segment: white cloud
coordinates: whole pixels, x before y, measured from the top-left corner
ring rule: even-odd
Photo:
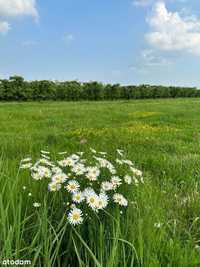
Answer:
[[[146,49],[141,52],[142,64],[144,66],[148,67],[167,66],[172,64],[175,62],[172,59],[160,54],[153,50],[149,49]]]
[[[36,0],[0,0],[0,19],[3,19],[3,21],[0,21],[0,33],[6,34],[11,28],[9,22],[8,24],[9,19],[15,18],[23,16],[30,16],[34,18],[36,20],[38,20],[39,17],[38,12],[36,6]]]
[[[27,16],[31,16],[35,18],[38,18],[38,14],[36,6],[36,0],[0,0],[0,17],[10,17]]]
[[[4,21],[0,21],[0,32],[1,34],[5,34],[10,30],[10,26],[8,22]]]
[[[192,53],[199,54],[200,56],[200,21],[194,16],[182,16],[177,12],[172,12],[168,11],[163,1],[160,1],[155,4],[152,16],[147,19],[147,21],[151,28],[151,32],[147,33],[146,36],[147,41],[154,47],[161,50],[170,51],[184,51]]]

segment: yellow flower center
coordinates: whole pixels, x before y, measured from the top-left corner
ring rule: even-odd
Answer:
[[[72,215],[73,220],[78,220],[79,218],[79,214],[76,213]]]
[[[95,202],[95,199],[94,198],[90,198],[90,202],[93,203]]]
[[[70,185],[70,189],[72,189],[72,190],[76,188],[75,185]]]

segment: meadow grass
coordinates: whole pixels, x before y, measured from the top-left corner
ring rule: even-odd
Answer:
[[[106,102],[52,102],[30,103],[0,103],[0,147],[1,151],[0,166],[0,261],[7,259],[30,259],[33,266],[54,266],[129,267],[139,266],[150,267],[169,267],[176,266],[185,267],[200,266],[200,190],[199,186],[200,172],[199,166],[200,158],[200,99],[171,99],[169,100],[149,100]],[[28,156],[38,157],[41,149],[48,150],[53,154],[60,151],[88,151],[89,147],[112,154],[118,147],[124,149],[127,157],[134,161],[139,169],[144,171],[145,184],[134,188],[133,192],[129,193],[130,205],[121,215],[118,209],[114,209],[109,213],[104,212],[94,217],[78,227],[74,228],[66,222],[64,201],[66,197],[60,192],[53,194],[47,191],[45,184],[39,184],[31,179],[27,172],[19,171],[19,161]],[[43,205],[37,210],[33,207],[33,202],[39,202]],[[24,191],[23,186],[28,187]],[[27,195],[31,192],[32,196]]]

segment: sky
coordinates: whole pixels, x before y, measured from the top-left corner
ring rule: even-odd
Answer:
[[[0,78],[7,78],[13,75],[21,75],[27,80],[43,79],[54,80],[67,80],[92,81],[96,80],[105,83],[138,84],[155,84],[200,87],[200,1],[196,0],[76,0],[0,0]]]

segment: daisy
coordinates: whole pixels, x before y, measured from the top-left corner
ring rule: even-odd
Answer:
[[[89,206],[90,207],[94,210],[98,208],[98,197],[95,192],[91,192],[86,198],[87,203]]]
[[[52,176],[52,182],[59,184],[60,184],[64,183],[67,179],[68,178],[67,175],[66,175],[63,173],[58,173]]]
[[[95,193],[93,189],[90,187],[89,187],[85,188],[85,190],[83,192],[84,197],[88,197],[91,193]]]
[[[82,215],[82,211],[81,210],[77,208],[73,208],[69,213],[68,216],[68,220],[70,224],[74,225],[81,224],[83,221]]]
[[[48,170],[48,168],[43,166],[39,166],[38,169],[38,173],[41,177],[50,178],[51,176],[51,172],[49,168]]]
[[[80,187],[79,183],[78,182],[74,180],[70,180],[65,188],[66,188],[68,192],[73,193],[77,192]]]
[[[74,193],[72,197],[72,200],[77,203],[81,203],[84,199],[83,193],[79,191],[75,193]]]
[[[102,182],[101,187],[103,191],[108,191],[113,190],[113,184],[111,182],[105,181],[106,182]]]
[[[49,183],[48,187],[49,191],[53,192],[58,191],[61,189],[61,184],[59,184],[55,182],[50,182],[52,183]]]
[[[135,168],[131,167],[130,168],[134,175],[141,177],[143,173],[141,173],[143,172]]]
[[[98,209],[102,209],[106,208],[106,207],[108,204],[108,196],[104,193],[100,193],[98,199]]]
[[[127,206],[128,204],[128,202],[122,194],[117,193],[113,195],[113,199],[115,203],[117,203],[121,206]]]
[[[59,161],[58,162],[58,163],[61,167],[74,166],[75,162],[72,158],[69,157],[63,160]]]
[[[41,180],[43,177],[38,174],[40,173],[36,172],[32,172],[31,175],[34,180]]]
[[[80,158],[81,157],[75,154],[73,154],[69,157],[75,161],[78,161]]]
[[[132,183],[132,180],[131,176],[127,175],[125,175],[124,178],[125,183],[130,184]]]
[[[96,181],[99,175],[100,175],[100,171],[98,167],[88,167],[87,170],[86,178],[87,178],[91,181]]]
[[[78,175],[83,175],[84,174],[86,170],[84,165],[80,163],[77,164],[73,166],[75,167],[72,168],[72,172],[76,173]]]
[[[34,204],[33,202],[33,207],[38,208],[42,205],[41,204],[37,202],[35,202]]]
[[[62,169],[58,167],[53,167],[52,170],[52,172],[56,174],[61,173],[62,173]]]
[[[122,184],[122,180],[117,176],[112,176],[111,178],[111,182],[113,186],[114,190],[115,189],[121,185]]]

